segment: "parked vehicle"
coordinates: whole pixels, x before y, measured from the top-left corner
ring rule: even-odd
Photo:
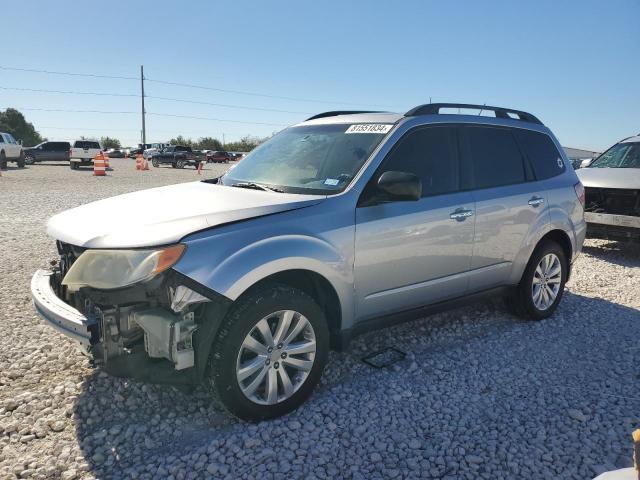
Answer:
[[[128,150],[126,155],[130,158],[134,158],[139,154],[143,154],[144,149],[141,147],[132,147],[126,150]]]
[[[170,164],[174,168],[183,168],[187,165],[191,165],[197,168],[200,163],[204,160],[204,156],[200,153],[194,152],[191,147],[185,146],[178,145],[174,146],[168,146],[156,153],[151,157],[153,166],[158,167],[162,164]]]
[[[145,144],[144,146],[143,157],[146,159],[151,159],[155,155],[163,150],[164,148],[169,146],[168,144],[160,143],[154,143],[150,144]]]
[[[578,176],[585,187],[585,217],[588,225],[587,236],[615,240],[640,240],[640,135],[622,140],[591,162],[589,166],[577,171]]]
[[[39,162],[46,161],[69,161],[70,149],[71,147],[69,142],[45,141],[36,146],[32,147],[23,148],[25,160],[25,163],[29,165]]]
[[[561,299],[573,262],[581,250],[585,232],[582,186],[552,132],[530,113],[496,107],[429,103],[405,113],[328,112],[286,129],[252,151],[241,163],[221,177],[126,194],[60,213],[48,221],[48,234],[57,240],[60,260],[54,269],[35,272],[31,288],[36,308],[48,323],[87,346],[107,371],[157,382],[192,384],[205,380],[215,400],[239,417],[253,421],[278,416],[297,408],[311,393],[323,371],[330,348],[346,348],[351,338],[359,333],[489,295],[505,295],[509,308],[524,318],[539,320],[552,315]],[[495,112],[496,116],[440,114],[442,108],[474,108]],[[153,205],[153,213],[130,205]]]
[[[70,161],[70,169],[77,169],[81,166],[93,165],[93,159],[102,151],[102,147],[98,141],[86,140],[76,140],[73,145],[69,153]]]
[[[125,157],[125,153],[123,150],[119,149],[115,149],[111,148],[113,149],[109,149],[104,153],[110,158],[123,158]]]
[[[229,153],[225,151],[212,151],[206,154],[206,158],[208,163],[227,163],[232,160],[233,160],[233,156]]]
[[[0,169],[7,169],[7,161],[15,162],[19,168],[23,168],[25,165],[25,159],[22,145],[17,141],[14,138],[10,133],[0,132]]]

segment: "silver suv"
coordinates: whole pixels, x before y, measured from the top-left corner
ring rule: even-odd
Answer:
[[[60,256],[54,269],[35,272],[31,286],[36,309],[50,325],[81,342],[111,374],[185,386],[207,381],[214,399],[234,414],[250,421],[278,416],[297,408],[311,393],[323,372],[329,349],[343,349],[356,334],[492,293],[506,296],[508,306],[521,317],[540,320],[555,312],[572,264],[581,249],[585,233],[583,189],[554,135],[533,114],[504,108],[451,104],[432,104],[415,107],[404,115],[372,112],[326,112],[274,135],[221,177],[127,194],[68,210],[49,219],[48,233],[56,239]],[[494,116],[446,114],[443,109],[478,108]],[[153,211],[129,208],[137,204],[154,204]]]

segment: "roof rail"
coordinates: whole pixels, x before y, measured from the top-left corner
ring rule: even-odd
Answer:
[[[308,121],[316,119],[329,117],[343,115],[353,114],[372,113],[384,113],[379,111],[355,111],[357,110],[350,111],[344,110],[346,111],[330,111],[318,114],[306,119],[305,121]]]
[[[404,116],[414,116],[432,114],[439,114],[440,109],[445,108],[456,108],[484,110],[493,111],[496,117],[501,118],[512,119],[514,118],[508,114],[516,115],[519,120],[540,124],[543,124],[538,118],[531,114],[526,112],[512,109],[483,105],[450,103],[432,103],[418,106],[408,111]]]

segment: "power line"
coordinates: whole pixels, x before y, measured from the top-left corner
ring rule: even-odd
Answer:
[[[350,102],[319,100],[305,98],[284,96],[272,95],[245,91],[226,89],[176,82],[167,81],[145,78],[146,81],[162,84],[190,88],[243,95],[260,97],[293,101],[327,104],[335,105],[338,104],[358,106],[381,107],[390,108],[390,105],[385,105],[367,104]]]
[[[321,104],[363,106],[374,107],[393,108],[387,105],[338,101],[322,100],[299,97],[282,96],[246,91],[229,89],[177,82],[155,79],[145,78],[146,81],[159,84],[204,90],[241,95],[274,99]],[[139,80],[139,77],[120,76],[71,72],[65,72],[23,68],[0,66],[0,70],[19,71],[33,73],[43,73],[47,74],[71,76],[96,78],[135,80]]]
[[[117,76],[112,75],[92,74],[85,73],[65,72],[43,70],[12,67],[0,66],[0,70],[17,71],[33,73],[40,73],[60,75],[70,76],[87,77],[97,78],[114,79],[139,80],[137,77]]]
[[[282,113],[296,114],[300,114],[307,115],[312,114],[312,112],[292,111],[276,109],[258,107],[238,106],[240,105],[224,104],[216,103],[175,98],[146,95],[146,98],[186,103],[207,105],[226,108],[230,108],[252,110],[264,111]]]
[[[193,104],[198,104],[226,108],[250,110],[273,112],[281,113],[309,115],[313,112],[292,111],[259,107],[252,107],[229,104],[225,104],[167,97],[163,97],[146,95],[145,98]],[[98,92],[64,91],[60,90],[38,89],[15,87],[8,87],[0,86],[0,90],[8,90],[32,92],[77,95],[113,96],[116,97],[139,97],[139,94],[134,94]]]
[[[55,90],[41,89],[25,88],[19,87],[8,87],[0,86],[1,91],[2,90],[25,91],[29,92],[50,93],[81,95],[109,96],[122,97],[138,97],[138,94],[109,93],[103,92],[90,92],[68,91]]]
[[[281,127],[287,126],[287,124],[283,124],[259,122],[244,121],[211,117],[207,117],[177,114],[173,114],[157,112],[145,112],[149,115],[165,117],[205,120],[226,123],[232,123],[252,125],[259,125]],[[15,107],[22,111],[41,111],[48,112],[71,113],[113,114],[127,114],[138,115],[140,112],[130,111],[115,111],[93,110],[63,109],[31,108],[19,107]],[[0,107],[5,109],[8,107]]]

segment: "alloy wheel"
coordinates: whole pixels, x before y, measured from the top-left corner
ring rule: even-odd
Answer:
[[[534,272],[532,284],[532,299],[536,308],[543,311],[548,309],[554,302],[557,298],[562,280],[562,265],[560,259],[553,253],[547,253],[539,262]]]
[[[245,337],[238,354],[236,366],[236,377],[243,395],[254,403],[265,405],[277,404],[291,397],[305,382],[314,364],[316,352],[316,337],[313,327],[306,317],[300,313],[292,310],[281,310],[262,318]]]

